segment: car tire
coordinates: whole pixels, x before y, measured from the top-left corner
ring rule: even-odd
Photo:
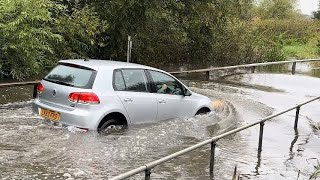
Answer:
[[[115,126],[122,125],[115,119],[110,119],[106,121],[97,129],[98,133],[101,133],[102,132],[110,126]]]

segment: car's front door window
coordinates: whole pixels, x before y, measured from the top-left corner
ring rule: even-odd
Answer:
[[[183,91],[182,86],[179,82],[170,76],[164,73],[156,71],[149,71],[153,80],[155,85],[155,89],[156,93],[166,94],[179,95],[183,95]]]

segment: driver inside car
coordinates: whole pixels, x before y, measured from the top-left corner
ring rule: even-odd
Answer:
[[[176,87],[175,85],[171,86],[168,86],[168,85],[164,83],[165,84],[160,85],[160,88],[156,91],[159,93],[168,94],[181,95],[182,92],[180,88]]]
[[[165,93],[167,93],[169,88],[168,87],[165,83],[161,85],[161,87],[156,91],[159,93],[167,94]]]

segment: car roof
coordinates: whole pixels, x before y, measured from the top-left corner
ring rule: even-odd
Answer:
[[[161,70],[147,66],[133,63],[129,63],[120,61],[106,60],[88,59],[69,59],[67,60],[60,60],[59,63],[66,63],[78,65],[90,68],[95,70],[104,69],[113,69],[130,68],[134,68],[149,69],[163,71]]]

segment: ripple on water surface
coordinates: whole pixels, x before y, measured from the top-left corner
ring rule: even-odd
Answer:
[[[199,116],[188,119],[178,119],[148,124],[133,125],[128,129],[104,136],[99,135],[93,132],[85,132],[77,131],[71,127],[65,128],[40,119],[34,116],[31,111],[31,102],[26,102],[6,104],[1,106],[0,117],[0,154],[1,152],[0,164],[1,178],[10,178],[41,179],[92,178],[92,179],[109,177],[141,165],[150,161],[164,156],[192,145],[218,133],[223,132],[223,128],[233,128],[237,126],[237,123],[230,123],[230,126],[226,126],[226,120],[232,122],[236,120],[232,114],[236,112],[230,103],[226,103],[226,106],[222,108],[220,112],[204,116]],[[159,177],[175,177],[175,171],[181,176],[181,169],[175,167],[176,165],[170,163],[162,167],[165,172],[159,173]],[[207,159],[207,151],[206,150],[192,158],[196,161],[199,158]],[[184,168],[188,170],[194,165],[190,164]],[[190,160],[190,157],[185,157],[184,160]],[[200,171],[205,171],[205,167]]]

